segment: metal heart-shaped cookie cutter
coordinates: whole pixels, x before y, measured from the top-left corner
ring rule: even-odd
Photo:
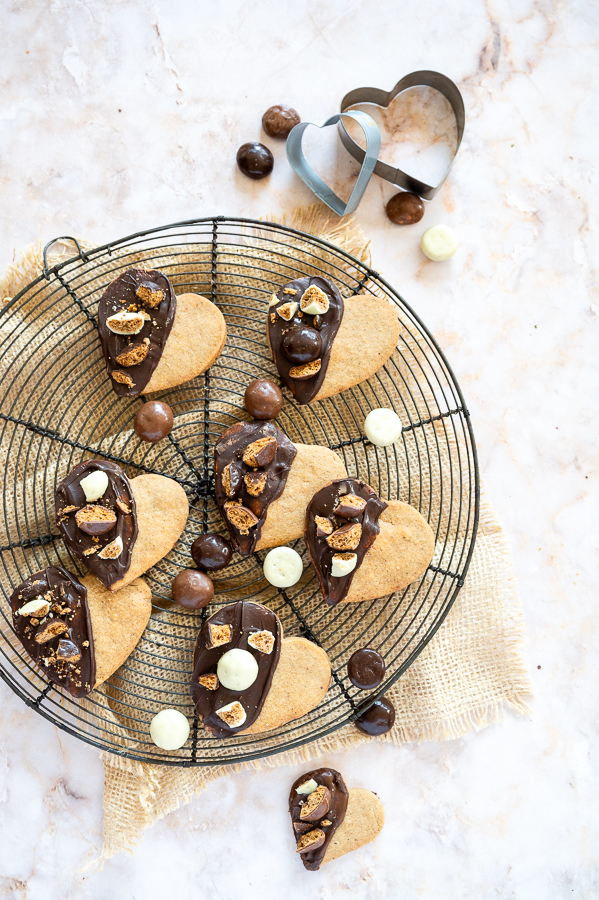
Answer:
[[[287,138],[286,148],[288,161],[294,170],[319,199],[340,216],[353,212],[357,207],[362,197],[377,163],[381,140],[380,130],[373,118],[363,111],[342,112],[332,116],[317,128],[321,128],[338,123],[341,125],[343,118],[351,118],[361,127],[366,139],[366,150],[359,148],[362,167],[347,204],[321,179],[307,162],[301,146],[305,128],[315,123],[301,122],[294,127]]]
[[[369,103],[385,108],[400,94],[407,89],[418,86],[432,87],[446,97],[452,108],[457,126],[457,140],[454,154],[446,171],[439,183],[435,186],[431,186],[380,160],[376,162],[374,169],[375,174],[405,190],[415,193],[426,200],[431,200],[442,186],[450,171],[460,146],[465,126],[465,110],[462,96],[457,86],[452,80],[438,72],[424,70],[411,73],[405,76],[388,92],[373,87],[364,87],[353,90],[346,94],[341,103],[341,113],[344,114],[348,108],[357,104]],[[351,137],[340,119],[339,130],[341,139],[345,147],[358,162],[362,162],[367,154]]]

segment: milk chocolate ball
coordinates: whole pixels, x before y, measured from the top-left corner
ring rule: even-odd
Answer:
[[[248,177],[255,180],[261,179],[267,176],[272,172],[274,164],[274,159],[270,150],[264,145],[258,142],[250,142],[242,145],[238,150],[236,159],[239,168],[242,173]]]
[[[302,364],[313,361],[320,355],[322,347],[322,338],[318,330],[306,325],[298,325],[293,327],[284,335],[281,346],[284,354],[290,361],[296,364]]]
[[[279,387],[272,382],[266,379],[255,379],[250,383],[246,389],[244,397],[244,404],[249,414],[254,418],[260,420],[267,420],[276,418],[280,412],[283,404],[283,396]]]
[[[301,120],[299,115],[295,109],[285,105],[274,105],[265,112],[262,119],[263,128],[270,137],[281,139],[286,139],[290,132]]]
[[[233,551],[230,542],[226,539],[217,534],[209,533],[199,536],[193,543],[191,547],[191,554],[197,567],[206,572],[213,572],[218,571],[226,567],[231,560]]]
[[[173,412],[169,405],[161,401],[147,401],[138,411],[134,420],[134,429],[137,435],[144,441],[153,443],[161,440],[169,434],[173,426]]]
[[[179,605],[186,609],[201,609],[210,603],[214,595],[214,589],[212,581],[204,572],[188,569],[179,573],[172,582],[172,597]]]
[[[417,223],[422,219],[425,210],[423,201],[418,195],[407,192],[399,192],[390,198],[386,206],[386,212],[389,219],[396,224],[401,225],[408,225]]]

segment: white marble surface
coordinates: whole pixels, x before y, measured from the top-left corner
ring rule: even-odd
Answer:
[[[424,318],[446,350],[473,414],[483,476],[511,538],[529,632],[529,653],[536,693],[532,718],[514,718],[457,742],[402,747],[368,746],[329,758],[353,785],[376,789],[385,804],[388,824],[376,842],[317,874],[304,873],[290,851],[283,797],[298,768],[218,780],[199,799],[147,832],[134,855],[119,854],[98,874],[79,872],[101,848],[102,768],[95,751],[60,733],[0,686],[0,896],[12,900],[203,897],[216,898],[342,898],[579,900],[598,896],[597,543],[597,142],[599,6],[591,0],[452,0],[451,4],[361,0],[217,2],[206,0],[51,0],[26,4],[4,0],[0,104],[1,264],[10,260],[13,247],[67,233],[103,242],[150,225],[207,214],[277,215],[311,198],[286,165],[283,146],[271,141],[277,164],[270,180],[252,184],[236,171],[233,158],[240,143],[260,137],[260,116],[274,101],[295,104],[305,118],[322,122],[347,90],[365,83],[390,88],[403,73],[430,66],[455,78],[464,93],[468,119],[465,141],[450,179],[418,227],[401,229],[387,222],[382,205],[393,189],[375,178],[358,212],[378,267]],[[426,261],[418,249],[420,232],[437,221],[450,223],[460,235],[461,249],[446,265]]]

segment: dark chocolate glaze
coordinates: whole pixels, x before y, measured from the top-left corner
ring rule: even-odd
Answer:
[[[349,477],[331,482],[315,494],[307,508],[305,532],[304,536],[310,557],[318,576],[325,601],[330,605],[335,605],[346,597],[355,573],[361,564],[365,554],[374,542],[380,530],[378,522],[379,516],[387,506],[370,486],[355,478]],[[350,552],[357,554],[357,561],[355,569],[344,577],[331,577],[332,556],[342,551],[331,549],[324,538],[318,537],[315,516],[328,518],[336,529],[348,524],[360,523],[362,530],[359,546]],[[354,494],[366,500],[366,505],[361,513],[357,516],[349,518],[332,515],[338,499],[347,494]]]
[[[135,502],[129,480],[119,466],[109,461],[95,459],[82,462],[72,470],[58,486],[55,499],[57,525],[69,551],[79,560],[108,588],[123,577],[129,569],[132,551],[138,532]],[[93,501],[93,505],[109,508],[117,515],[116,526],[108,533],[95,538],[84,532],[77,526],[75,515],[78,510],[88,505],[84,492],[80,485],[81,479],[96,470],[104,471],[108,477],[108,486],[103,496]],[[116,559],[103,559],[97,555],[118,537],[123,541],[123,550]],[[87,556],[85,550],[94,550]]]
[[[394,724],[396,715],[393,703],[385,697],[383,697],[375,701],[373,705],[354,721],[359,730],[371,736],[375,736],[386,733],[391,730]]]
[[[163,273],[157,270],[130,269],[111,282],[100,300],[98,314],[98,329],[107,369],[114,392],[120,396],[136,396],[144,391],[161,357],[174,320],[176,309],[176,298],[170,281]],[[143,312],[149,316],[140,332],[134,335],[121,335],[113,333],[106,324],[106,319],[120,311]],[[143,343],[146,338],[149,342],[148,351],[143,362],[130,366],[119,365],[116,358],[132,344]],[[135,294],[140,285],[146,285],[155,290],[163,290],[164,296],[160,303],[153,308],[146,304]],[[131,377],[133,387],[115,381],[112,375],[115,370]]]
[[[266,607],[247,601],[238,601],[221,609],[206,621],[199,632],[194,649],[193,670],[190,688],[197,713],[207,730],[214,736],[231,736],[251,726],[257,719],[270,689],[274,673],[279,660],[281,643],[281,625],[276,615]],[[210,690],[199,683],[200,676],[216,673],[219,660],[225,653],[234,648],[238,648],[251,652],[258,664],[258,674],[254,683],[243,692],[230,690],[219,684],[216,690]],[[238,700],[245,710],[247,718],[239,728],[232,728],[216,714],[216,710]],[[267,631],[274,635],[274,645],[270,654],[263,653],[249,644],[248,639],[251,635],[261,631]],[[231,625],[231,641],[212,648],[207,646],[210,642],[210,629],[211,625]]]
[[[11,604],[15,631],[25,649],[36,664],[51,681],[64,688],[75,697],[83,697],[93,689],[96,677],[95,655],[86,588],[60,566],[51,566],[30,576],[11,594]],[[48,600],[52,605],[45,617],[21,616],[17,612],[29,601],[38,597]],[[43,643],[36,643],[35,636],[37,630],[46,626],[48,622],[62,622],[67,626],[64,632]],[[68,642],[76,647],[81,657],[75,661],[61,660],[57,655],[61,642]],[[74,647],[63,644],[72,654]]]
[[[234,545],[241,556],[247,557],[253,552],[258,541],[267,515],[269,505],[280,496],[284,489],[290,469],[297,452],[295,446],[273,422],[240,422],[230,428],[224,433],[215,446],[215,495],[217,504],[230,533]],[[277,443],[274,459],[266,465],[255,469],[244,463],[242,458],[247,447],[255,441],[270,437],[275,438]],[[228,518],[225,503],[241,501],[241,505],[252,512],[259,519],[249,530],[248,534],[243,534]],[[253,472],[267,474],[265,487],[259,495],[253,496],[248,492],[244,479],[245,475]],[[222,482],[223,469],[232,464],[237,470],[236,475],[239,486],[235,497],[228,497]]]
[[[362,690],[372,689],[378,686],[383,680],[385,673],[385,662],[382,656],[375,650],[368,648],[362,648],[353,653],[348,663],[348,674],[352,684]]]
[[[328,768],[320,768],[306,773],[298,778],[292,786],[289,798],[289,810],[293,826],[297,823],[301,823],[301,830],[293,829],[296,843],[301,833],[313,829],[320,828],[325,834],[325,840],[321,847],[312,851],[308,851],[300,854],[303,863],[305,868],[312,871],[318,870],[322,862],[329,844],[334,834],[344,820],[347,808],[349,792],[342,776],[338,771]],[[308,830],[300,817],[303,802],[307,799],[307,795],[297,794],[296,788],[312,779],[327,788],[331,794],[331,805],[324,817],[324,821],[330,821],[330,825],[314,822]]]
[[[281,287],[276,294],[279,301],[268,308],[268,339],[276,366],[280,376],[300,404],[309,403],[318,393],[325,377],[328,366],[332,344],[342,321],[344,307],[343,300],[336,286],[324,278],[307,276],[295,280]],[[282,343],[286,333],[292,328],[299,325],[314,327],[319,331],[322,342],[320,356],[321,364],[320,369],[313,377],[303,380],[291,378],[289,373],[297,364],[286,357],[282,348]],[[329,298],[329,309],[325,314],[318,317],[301,312],[299,301],[306,290],[313,285],[321,289]],[[277,309],[289,302],[297,302],[298,307],[292,319],[287,321],[277,314]],[[288,291],[297,291],[293,295]],[[318,320],[315,325],[314,318]]]

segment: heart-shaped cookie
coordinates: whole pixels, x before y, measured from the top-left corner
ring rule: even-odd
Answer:
[[[216,306],[203,296],[187,293],[176,297],[170,280],[161,271],[136,268],[124,272],[111,282],[100,300],[98,315],[98,329],[107,368],[114,391],[120,396],[134,396],[166,389],[185,382],[202,373],[219,357],[226,340],[226,326],[224,318]]]
[[[384,824],[384,808],[375,793],[361,789],[348,789],[340,772],[330,768],[319,768],[301,775],[292,786],[289,798],[289,808],[296,847],[305,868],[312,871],[318,870],[323,863],[327,863],[372,841],[380,832]]]
[[[361,161],[362,167],[347,204],[320,178],[306,160],[302,148],[303,135],[307,127],[315,123],[303,122],[296,125],[287,137],[286,148],[288,161],[294,170],[319,199],[340,216],[351,213],[357,208],[371,177],[380,149],[381,138],[378,126],[368,114],[361,111],[353,111],[332,115],[323,125],[314,127],[322,128],[339,123],[344,119],[350,119],[356,122],[363,131],[366,141],[366,149]]]
[[[214,736],[231,736],[243,732],[255,734],[275,728],[306,714],[320,703],[328,690],[331,674],[330,662],[324,650],[306,639],[297,637],[283,638],[281,624],[276,615],[264,606],[246,601],[240,601],[221,609],[206,621],[199,632],[194,651],[193,673],[190,687],[196,710],[207,731]]]
[[[282,286],[271,298],[267,316],[267,337],[279,375],[301,405],[332,396],[369,378],[382,367],[396,348],[400,330],[396,311],[386,300],[364,293],[343,298],[334,284],[322,276],[305,276]]]
[[[137,644],[148,622],[151,611],[151,590],[141,578],[115,594],[109,591],[93,576],[87,576],[79,581],[60,566],[51,566],[32,575],[14,591],[11,601],[15,631],[29,655],[48,678],[77,697],[84,696],[111,676],[125,661]]]
[[[78,559],[111,591],[116,591],[129,584],[166,555],[172,548],[185,528],[189,508],[186,494],[180,485],[168,477],[152,474],[141,475],[129,480],[120,467],[112,462],[97,459],[84,461],[74,468],[59,485],[56,492],[56,519],[58,528],[70,552]]]
[[[332,478],[342,477],[345,473],[344,464],[333,450],[315,445],[293,444],[273,422],[239,422],[224,432],[215,447],[215,494],[217,505],[228,527],[233,543],[243,557],[257,550],[282,545],[303,535],[306,505],[315,491]]]
[[[316,493],[307,508],[304,537],[326,602],[332,606],[340,602],[357,602],[375,599],[405,588],[420,577],[430,563],[434,552],[434,535],[426,520],[410,505],[397,500],[382,501],[372,488],[355,478],[348,477],[331,482]]]
[[[459,149],[465,128],[465,110],[462,96],[456,84],[441,73],[427,70],[422,70],[405,75],[391,91],[387,92],[376,88],[366,87],[356,89],[346,94],[341,103],[342,113],[355,105],[368,103],[387,108],[398,95],[409,88],[420,86],[428,86],[440,92],[449,101],[455,117],[457,133],[456,148],[452,159],[444,175],[436,186],[429,185],[380,160],[376,162],[374,173],[405,190],[416,193],[427,200],[431,200],[441,187],[448,175]],[[342,118],[339,123],[340,137],[345,147],[358,162],[362,162],[368,155],[368,148],[364,149],[357,144],[344,127]]]

